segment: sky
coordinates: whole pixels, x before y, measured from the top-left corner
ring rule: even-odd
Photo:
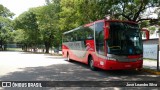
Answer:
[[[6,7],[12,12],[17,15],[13,16],[16,17],[18,16],[25,11],[27,11],[29,8],[41,6],[45,5],[45,0],[0,0],[0,4],[1,4]]]
[[[156,10],[156,6],[155,8],[148,8],[146,14],[150,15],[147,17],[157,19],[158,17],[159,16],[155,13],[153,12]]]

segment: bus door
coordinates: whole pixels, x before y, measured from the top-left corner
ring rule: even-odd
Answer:
[[[106,58],[105,53],[105,44],[104,35],[104,31],[103,26],[104,28],[104,22],[97,22],[99,23],[95,23],[95,34],[96,48],[97,59],[95,61],[96,66],[101,67],[103,67],[105,63],[104,59]]]

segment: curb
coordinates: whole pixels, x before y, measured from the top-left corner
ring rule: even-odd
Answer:
[[[160,71],[150,69],[146,68],[143,68],[142,71],[150,73],[156,75],[160,75]]]

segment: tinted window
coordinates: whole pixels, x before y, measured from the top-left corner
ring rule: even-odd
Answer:
[[[104,30],[103,29],[104,23],[102,22],[98,23],[96,23],[95,26],[95,31],[96,45],[96,50],[98,54],[105,55],[104,46]]]
[[[111,22],[110,25],[110,36],[108,40],[107,39],[108,49],[109,50],[108,53],[113,54],[123,54],[127,55],[134,54],[142,54],[142,43],[140,30],[138,25],[136,24],[129,23],[117,22]]]

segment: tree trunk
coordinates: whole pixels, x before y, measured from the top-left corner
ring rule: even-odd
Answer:
[[[0,44],[0,52],[2,49],[2,44]]]
[[[27,45],[24,45],[23,50],[24,48],[25,53],[26,52],[28,48],[27,49]]]
[[[0,41],[0,50],[4,51],[3,50],[3,44],[1,39]]]
[[[50,42],[45,42],[45,43],[46,52],[44,53],[49,53]]]

